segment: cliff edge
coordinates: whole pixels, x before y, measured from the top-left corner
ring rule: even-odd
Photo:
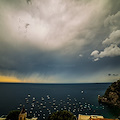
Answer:
[[[116,82],[112,83],[109,87],[109,89],[108,87],[104,95],[102,96],[98,95],[98,101],[104,103],[108,104],[112,106],[116,106],[116,107],[120,108],[120,80],[119,80]]]

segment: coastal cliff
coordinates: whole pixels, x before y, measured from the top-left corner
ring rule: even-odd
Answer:
[[[98,96],[98,101],[103,103],[108,104],[112,106],[116,106],[116,107],[120,108],[120,80],[119,80],[116,82],[112,83],[109,87],[109,89],[108,87],[104,95],[102,96]]]

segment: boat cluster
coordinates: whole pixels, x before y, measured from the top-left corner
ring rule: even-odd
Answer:
[[[18,110],[20,110],[24,104],[26,109],[25,109],[28,114],[28,116],[34,117],[38,117],[39,120],[39,118],[41,119],[45,119],[51,114],[54,112],[58,111],[62,110],[60,111],[66,110],[71,112],[75,115],[77,116],[79,114],[95,114],[95,113],[98,114],[97,111],[97,109],[104,109],[104,106],[103,105],[99,106],[96,106],[92,104],[85,102],[85,98],[81,98],[81,101],[76,98],[72,97],[69,95],[68,94],[64,100],[63,99],[59,99],[59,100],[54,98],[54,97],[49,96],[51,95],[41,96],[39,99],[31,96],[29,93],[25,99],[25,102],[24,103],[20,103],[19,108],[18,106]],[[83,91],[81,91],[81,94],[83,94]]]

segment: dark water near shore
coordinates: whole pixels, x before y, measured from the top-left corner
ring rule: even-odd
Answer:
[[[41,119],[45,119],[49,116],[48,115],[58,110],[66,110],[71,111],[74,115],[78,116],[78,114],[91,114],[102,115],[107,118],[115,118],[119,115],[120,111],[116,109],[110,108],[109,106],[100,104],[98,103],[97,98],[98,95],[103,95],[105,91],[111,83],[101,83],[97,84],[93,83],[89,84],[28,84],[4,83],[0,83],[0,116],[8,114],[9,111],[17,109],[21,109],[24,104],[26,109],[26,110],[29,116],[33,116],[37,117]]]

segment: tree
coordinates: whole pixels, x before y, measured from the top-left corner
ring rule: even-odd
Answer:
[[[55,112],[49,116],[47,120],[76,120],[76,118],[71,112],[65,111],[57,111],[59,112]]]
[[[18,120],[18,119],[20,112],[19,110],[12,110],[14,111],[10,111],[6,118],[6,120]]]

